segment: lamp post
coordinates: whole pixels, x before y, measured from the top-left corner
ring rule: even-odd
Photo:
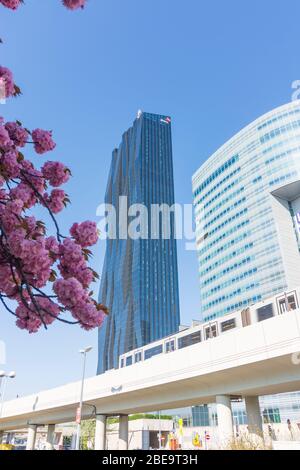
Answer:
[[[79,353],[84,356],[83,357],[83,363],[82,376],[81,387],[80,400],[78,412],[77,417],[77,422],[76,443],[76,450],[79,450],[80,446],[81,423],[82,408],[83,402],[84,383],[85,379],[86,358],[87,353],[91,351],[92,347],[91,346],[80,350]]]
[[[12,379],[15,378],[16,374],[14,371],[7,373],[4,371],[0,371],[0,392],[1,400],[0,417],[2,417],[3,408],[5,392],[6,391],[7,379],[10,378]]]

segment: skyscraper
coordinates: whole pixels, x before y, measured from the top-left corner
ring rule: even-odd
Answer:
[[[281,291],[289,290],[300,284],[300,153],[300,101],[295,101],[269,112],[249,125],[233,137],[212,155],[199,169],[193,177],[193,188],[196,219],[202,316],[206,320],[210,320],[264,299]]]
[[[300,101],[295,101],[275,109],[259,118],[235,135],[212,155],[199,169],[192,178],[196,223],[196,232],[199,267],[201,306],[202,318],[207,321],[245,307],[283,291],[289,292],[295,287],[300,285]],[[300,391],[295,393],[261,397],[260,402],[264,422],[275,422],[290,419],[295,421],[299,420]],[[234,404],[235,418],[242,425],[246,419],[244,404]],[[192,414],[202,420],[209,413],[202,407],[195,407]],[[214,405],[209,405],[210,414],[214,412]],[[283,303],[282,309],[288,309],[287,304]]]
[[[115,238],[108,238],[100,288],[100,299],[110,309],[110,314],[99,331],[99,349],[98,374],[118,366],[119,355],[176,332],[179,327],[179,310],[177,253],[174,214],[170,215],[170,239],[163,239],[161,230],[156,238],[151,239],[150,235],[135,239],[124,236],[124,229],[118,229]],[[151,205],[165,204],[171,207],[174,203],[174,191],[171,130],[171,119],[167,116],[139,112],[133,126],[124,133],[119,148],[113,151],[110,171],[105,200],[106,204],[110,204],[115,208],[118,221],[124,217],[124,209],[120,197],[126,196],[128,208],[135,204],[141,204],[148,209],[148,224],[151,225]]]

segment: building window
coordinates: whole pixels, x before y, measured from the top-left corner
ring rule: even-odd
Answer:
[[[210,426],[209,411],[208,405],[204,404],[206,405],[193,406],[192,409],[192,426],[195,427],[206,426]]]
[[[124,366],[124,358],[122,358],[120,363],[120,367],[123,368]]]
[[[128,366],[132,365],[132,356],[128,356],[127,358],[126,356],[126,366]]]
[[[201,331],[198,331],[189,335],[184,336],[178,339],[178,348],[181,349],[192,345],[201,342]]]
[[[236,327],[236,322],[235,318],[228,320],[221,323],[221,331],[224,332],[225,332],[232,329]]]
[[[280,314],[294,310],[298,308],[298,304],[297,299],[296,292],[292,292],[294,293],[289,293],[277,299],[278,309]]]
[[[265,408],[263,411],[263,417],[264,423],[281,423],[281,419],[280,412],[279,408]]]
[[[159,345],[152,348],[145,350],[144,356],[146,360],[154,356],[162,353],[163,351],[163,346],[161,345]]]
[[[165,352],[167,353],[171,352],[175,350],[175,340],[173,339],[171,340],[166,342],[165,345]]]
[[[142,353],[143,352],[139,351],[135,353],[135,363],[143,361],[142,360]]]
[[[242,326],[245,327],[250,325],[251,323],[251,318],[250,311],[249,307],[241,311],[242,322]]]
[[[217,325],[218,324],[214,323],[205,328],[205,336],[206,340],[210,339],[211,338],[217,337]]]
[[[258,322],[263,321],[270,318],[274,316],[273,309],[273,304],[270,304],[266,305],[257,309],[257,316]]]

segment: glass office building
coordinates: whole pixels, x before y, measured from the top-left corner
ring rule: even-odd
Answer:
[[[197,236],[197,249],[199,264],[201,307],[201,313],[204,320],[209,321],[215,318],[240,309],[278,293],[300,285],[300,101],[295,101],[269,112],[246,127],[215,152],[199,169],[193,177],[193,189]],[[300,423],[300,392],[259,398],[264,422],[284,422],[289,419]],[[212,421],[214,406],[210,404],[208,408],[194,407],[192,414],[195,423]],[[234,417],[238,424],[245,424],[247,420],[243,403],[232,404]]]
[[[197,235],[197,249],[199,264],[201,311],[204,320],[208,321],[264,299],[277,293],[300,285],[300,229],[300,101],[295,101],[274,110],[261,117],[246,127],[214,153],[199,169],[193,177],[193,188]]]
[[[158,205],[165,204],[171,207],[174,203],[174,193],[171,126],[171,119],[167,116],[139,112],[133,126],[124,133],[119,148],[113,151],[105,202],[115,208],[118,222],[124,219],[124,202],[122,197],[126,196],[128,209],[136,204],[142,204],[148,210],[148,234],[143,233],[140,238],[133,239],[124,235],[124,223],[117,227],[116,237],[108,237],[100,289],[100,300],[109,307],[110,313],[99,331],[99,349],[98,374],[119,366],[119,355],[178,331],[179,325],[179,306],[177,256],[174,213],[170,213],[169,226],[170,233],[168,238],[162,233],[162,225],[164,221],[160,219],[159,231],[155,237],[150,238],[151,208],[153,204]],[[133,219],[128,216],[128,224]],[[125,221],[126,233],[128,227]]]
[[[293,393],[265,396],[259,398],[262,421],[265,424],[286,424],[288,420],[294,423],[299,423],[300,427],[300,392],[293,392]],[[218,426],[217,409],[216,404],[212,403],[213,404],[193,406],[191,410],[191,414],[187,414],[186,418],[188,426],[199,427]],[[248,423],[244,400],[232,402],[233,421],[235,425],[247,425]]]

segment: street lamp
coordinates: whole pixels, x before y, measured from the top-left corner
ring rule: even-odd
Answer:
[[[84,381],[85,379],[86,357],[87,353],[91,351],[92,347],[90,346],[83,349],[79,350],[79,354],[83,355],[83,361],[82,378],[81,385],[80,402],[76,419],[77,419],[77,423],[76,442],[76,450],[79,450],[80,446],[81,423],[82,408],[83,402]]]
[[[16,372],[14,371],[7,373],[4,371],[0,371],[0,392],[1,402],[0,417],[2,417],[3,406],[4,402],[5,390],[6,392],[7,379],[10,378],[12,379],[16,377]],[[2,384],[3,382],[3,386]]]

